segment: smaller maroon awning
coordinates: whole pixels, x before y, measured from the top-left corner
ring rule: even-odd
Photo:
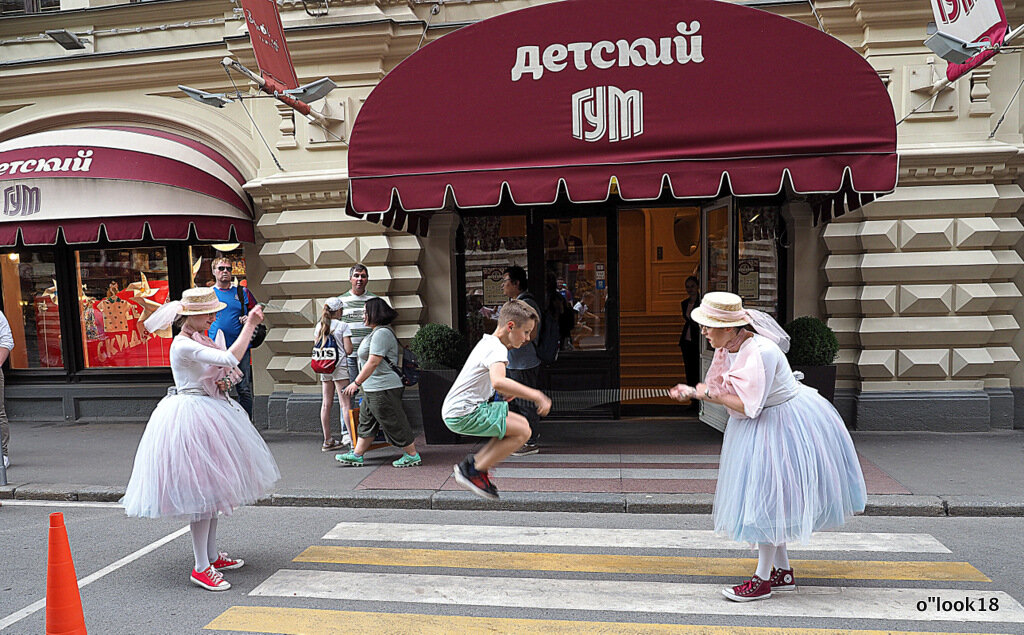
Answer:
[[[73,244],[97,242],[102,228],[110,241],[141,240],[148,232],[157,240],[186,240],[192,235],[201,240],[215,242],[253,242],[254,236],[251,202],[242,187],[246,179],[225,157],[199,142],[171,133],[132,127],[58,129],[27,135],[0,143],[0,245],[17,245],[19,234],[25,245],[55,244],[61,231],[66,242]]]
[[[423,213],[442,209],[448,202],[460,208],[497,206],[503,195],[518,205],[551,204],[563,192],[572,202],[604,202],[615,192],[626,201],[650,201],[670,192],[675,198],[709,198],[727,190],[738,196],[769,195],[786,191],[819,196],[813,203],[830,214],[895,188],[897,175],[896,130],[891,98],[871,65],[841,41],[798,22],[746,6],[713,0],[566,0],[506,13],[448,34],[408,57],[385,77],[368,97],[355,122],[349,150],[350,214],[371,214],[400,229],[408,216],[419,225]]]

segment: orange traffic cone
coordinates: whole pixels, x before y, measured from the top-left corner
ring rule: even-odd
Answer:
[[[46,635],[86,635],[86,631],[82,604],[67,533],[62,512],[50,513],[49,542],[46,599]]]

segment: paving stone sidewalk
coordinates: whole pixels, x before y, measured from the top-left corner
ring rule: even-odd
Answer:
[[[282,479],[271,496],[260,504],[282,505],[651,513],[706,513],[710,512],[722,434],[696,422],[663,419],[636,419],[617,421],[543,421],[540,454],[511,460],[495,469],[493,476],[503,495],[499,502],[483,501],[460,489],[451,479],[452,465],[480,444],[432,445],[418,444],[425,465],[397,470],[389,464],[401,451],[388,447],[368,453],[365,467],[343,467],[333,459],[334,452],[321,452],[319,435],[271,432],[264,435],[281,469]],[[943,516],[1024,516],[1024,431],[997,431],[982,434],[853,432],[869,491],[867,514]],[[115,501],[122,496],[144,426],[139,424],[30,425],[13,423],[8,485],[0,487],[0,498],[56,500]]]

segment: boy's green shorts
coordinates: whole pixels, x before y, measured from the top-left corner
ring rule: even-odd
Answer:
[[[465,435],[481,437],[504,438],[506,431],[506,423],[508,412],[508,402],[503,401],[499,402],[486,402],[479,405],[471,412],[460,417],[451,417],[444,420],[448,428],[454,432]]]

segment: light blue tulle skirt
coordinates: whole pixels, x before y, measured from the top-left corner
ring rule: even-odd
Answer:
[[[853,514],[865,510],[866,486],[852,440],[841,418],[831,404],[811,388],[802,385],[796,396],[781,405],[764,408],[756,419],[730,417],[724,436],[713,514],[715,532],[740,542],[780,544],[795,541],[806,543],[814,531],[839,527]]]
[[[141,438],[130,479],[121,502],[128,516],[172,518],[193,521],[230,513],[237,507],[255,502],[269,492],[281,475],[270,450],[236,401],[204,396],[179,394],[165,397],[156,407]]]

